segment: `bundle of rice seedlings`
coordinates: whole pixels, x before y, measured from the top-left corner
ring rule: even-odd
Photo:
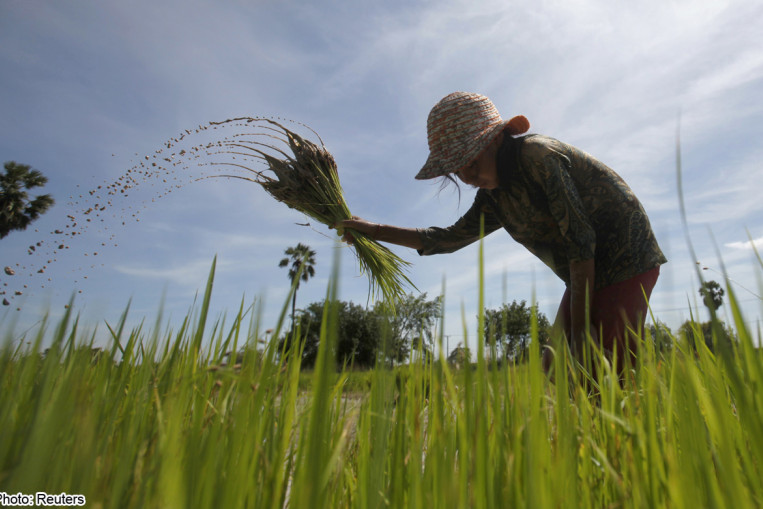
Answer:
[[[223,143],[225,153],[253,157],[267,164],[268,169],[259,171],[239,163],[214,163],[237,167],[251,173],[246,176],[238,175],[220,175],[224,177],[239,178],[260,184],[275,199],[319,222],[331,227],[340,221],[352,217],[344,198],[334,159],[325,147],[317,133],[308,127],[319,139],[320,146],[305,138],[272,119],[243,117],[212,124],[219,125],[234,122],[243,122],[260,127],[262,131],[251,134],[256,139],[248,139],[243,135],[238,135],[236,140]],[[353,230],[353,244],[362,273],[369,277],[370,291],[373,296],[382,296],[386,302],[393,306],[396,299],[406,294],[406,286],[415,287],[405,274],[405,270],[410,264],[365,234]],[[283,148],[259,141],[262,137],[271,138],[284,144]],[[340,236],[344,233],[337,231]]]

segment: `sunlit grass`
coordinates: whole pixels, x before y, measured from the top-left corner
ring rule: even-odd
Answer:
[[[276,346],[285,310],[270,343],[256,351],[260,329],[256,314],[241,306],[231,323],[207,323],[214,265],[203,302],[175,332],[125,330],[126,315],[112,327],[112,345],[94,357],[89,337],[79,331],[76,317],[68,313],[57,325],[47,324],[33,337],[3,344],[0,360],[0,491],[10,493],[82,493],[91,507],[684,507],[760,507],[763,503],[763,359],[743,321],[732,287],[727,292],[740,342],[711,353],[700,339],[696,353],[683,338],[672,338],[675,347],[664,354],[654,350],[651,336],[644,337],[638,363],[622,380],[608,371],[607,361],[593,354],[598,374],[593,384],[581,384],[582,372],[559,347],[550,381],[541,369],[538,341],[531,342],[528,364],[498,367],[486,361],[482,335],[478,335],[477,361],[473,366],[454,371],[443,358],[416,360],[393,371],[380,367],[368,373],[336,373],[331,353],[337,327],[333,305],[326,306],[318,358],[313,372],[301,374],[298,355],[282,361]],[[224,353],[249,345],[239,368],[223,364]],[[328,303],[336,297],[336,277],[327,292]],[[42,344],[51,344],[46,355],[39,354]]]

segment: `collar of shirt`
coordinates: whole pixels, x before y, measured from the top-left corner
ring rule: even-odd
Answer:
[[[496,156],[496,163],[499,180],[499,188],[504,189],[509,189],[512,175],[516,172],[518,165],[518,161],[519,151],[523,141],[526,136],[516,138],[506,134]]]

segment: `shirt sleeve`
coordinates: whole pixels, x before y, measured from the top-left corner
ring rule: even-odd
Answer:
[[[571,162],[569,158],[549,147],[534,145],[526,151],[529,159],[526,164],[534,179],[545,191],[551,216],[557,222],[568,262],[578,262],[595,258],[596,240],[596,235],[575,184],[569,172]]]
[[[500,228],[500,224],[482,191],[478,191],[475,201],[467,212],[455,223],[448,228],[433,227],[417,229],[424,247],[418,250],[419,255],[428,255],[450,253],[462,248],[474,242],[480,238],[480,217],[484,216],[484,236]]]

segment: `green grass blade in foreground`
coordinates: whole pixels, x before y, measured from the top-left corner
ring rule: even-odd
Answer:
[[[486,368],[485,353],[485,339],[484,330],[485,326],[484,271],[484,216],[480,217],[480,238],[478,254],[478,303],[477,326],[477,366],[474,399],[472,403],[474,410],[473,416],[474,424],[472,431],[475,462],[474,469],[474,478],[471,489],[472,493],[472,506],[478,508],[486,508],[492,505],[488,497],[493,491],[492,474],[489,466],[490,460],[488,445],[488,427],[492,418],[491,412],[492,406],[488,401],[489,390],[488,383],[488,372]]]
[[[329,494],[327,488],[327,477],[332,466],[327,461],[330,456],[330,435],[329,400],[331,392],[331,376],[335,368],[334,357],[338,315],[336,300],[338,280],[339,251],[337,250],[327,295],[320,331],[319,347],[313,375],[313,389],[310,401],[309,421],[301,434],[294,475],[296,484],[301,489],[292,491],[289,505],[295,507],[305,507],[309,506],[328,507]]]
[[[216,256],[215,256],[212,263],[208,277],[199,318],[191,346],[195,356],[197,356],[200,351],[206,325],[207,318],[211,297],[216,266]]]

